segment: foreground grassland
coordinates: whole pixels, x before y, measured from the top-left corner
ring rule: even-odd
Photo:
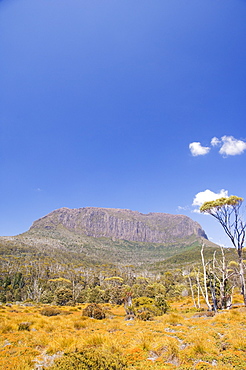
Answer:
[[[171,304],[169,312],[163,316],[155,317],[152,321],[126,320],[123,306],[117,306],[103,305],[107,312],[105,320],[96,320],[82,316],[82,310],[86,305],[58,308],[62,312],[56,316],[45,316],[41,314],[42,308],[48,306],[36,306],[28,307],[19,305],[5,306],[0,306],[0,369],[11,370],[23,370],[53,368],[57,370],[77,369],[74,367],[68,367],[64,366],[52,367],[53,359],[61,359],[63,354],[77,354],[86,350],[97,355],[102,358],[109,359],[117,358],[121,359],[116,367],[104,365],[104,369],[119,369],[154,370],[160,369],[167,370],[176,369],[185,370],[192,369],[241,370],[246,369],[246,310],[240,303],[228,311],[222,311],[211,317],[206,311],[198,312],[193,308],[190,300],[186,299]]]

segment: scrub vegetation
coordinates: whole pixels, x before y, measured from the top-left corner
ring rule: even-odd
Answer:
[[[34,369],[69,370],[106,369],[110,370],[133,369],[139,370],[158,369],[168,370],[175,369],[185,370],[192,369],[242,370],[246,368],[246,338],[245,334],[246,320],[246,310],[242,305],[241,295],[235,292],[234,297],[234,306],[229,310],[223,310],[218,313],[208,312],[203,302],[200,309],[196,309],[190,297],[173,300],[169,304],[169,308],[167,312],[159,316],[152,316],[151,320],[145,321],[135,317],[131,320],[126,320],[126,313],[123,305],[100,304],[105,316],[99,320],[84,315],[87,304],[63,307],[43,305],[14,304],[2,305],[0,309],[0,368],[7,370],[29,370]]]
[[[98,265],[87,267],[83,265],[63,263],[40,258],[31,260],[28,256],[24,257],[5,256],[1,261],[0,298],[0,368],[6,370],[76,370],[113,370],[134,369],[139,370],[178,369],[182,370],[195,369],[241,370],[246,368],[246,309],[239,289],[240,285],[239,264],[229,250],[204,248],[200,248],[200,259],[191,264],[187,260],[178,267],[174,262],[168,270],[157,269],[155,273],[143,269],[140,271],[131,265]]]

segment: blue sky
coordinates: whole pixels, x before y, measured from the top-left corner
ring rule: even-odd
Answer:
[[[26,231],[34,220],[60,207],[76,208],[90,206],[138,210],[143,213],[158,212],[187,215],[200,223],[213,241],[226,244],[227,240],[218,224],[210,217],[193,212],[205,194],[225,194],[246,197],[245,181],[246,145],[245,119],[246,115],[246,2],[242,0],[155,0],[151,1],[141,0],[69,0],[0,0],[0,196],[0,235],[15,235]]]

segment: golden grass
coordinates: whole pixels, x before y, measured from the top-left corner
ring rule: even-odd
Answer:
[[[237,370],[246,369],[246,309],[240,305],[228,311],[219,312],[214,316],[196,316],[190,301],[185,300],[172,303],[170,312],[153,320],[144,322],[139,320],[125,321],[125,312],[122,306],[110,306],[110,317],[103,320],[96,320],[84,317],[81,312],[85,306],[60,308],[61,312],[59,316],[44,317],[40,312],[43,307],[29,307],[24,310],[22,306],[2,307],[0,315],[0,369],[9,370],[33,370],[36,361],[46,355],[48,359],[57,353],[81,351],[85,348],[97,348],[108,353],[121,354],[126,359],[130,369],[143,370],[166,370],[176,369],[183,370],[194,369]],[[18,330],[21,323],[30,323],[29,330]]]

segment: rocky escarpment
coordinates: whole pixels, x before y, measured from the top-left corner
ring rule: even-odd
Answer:
[[[94,237],[103,237],[133,241],[156,243],[171,243],[186,239],[192,236],[203,237],[207,239],[206,235],[199,224],[188,217],[183,215],[174,215],[162,213],[154,213],[142,214],[136,211],[117,209],[111,209],[87,207],[76,209],[63,208],[56,210],[36,221],[32,225],[31,230],[36,229],[56,230],[62,227],[72,232]]]

